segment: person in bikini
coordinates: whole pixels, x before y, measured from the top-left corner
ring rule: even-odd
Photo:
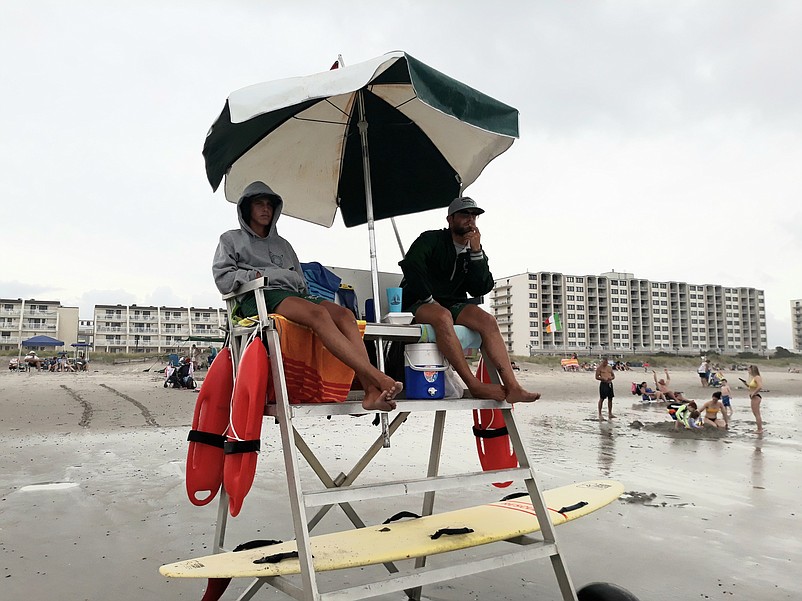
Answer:
[[[468,299],[489,293],[493,289],[494,283],[477,224],[478,217],[485,212],[471,197],[458,197],[450,203],[446,217],[448,228],[423,232],[413,243],[399,265],[403,272],[402,288],[403,310],[413,313],[415,323],[431,325],[435,331],[437,347],[455,369],[473,397],[513,403],[535,401],[541,397],[539,393],[525,390],[517,380],[495,317]],[[482,339],[482,352],[497,369],[501,384],[483,383],[471,371],[454,328],[455,324],[464,326],[479,333]]]
[[[263,277],[268,279],[264,295],[268,310],[311,329],[330,352],[354,371],[365,389],[363,409],[391,411],[396,407],[395,398],[404,386],[375,368],[370,361],[353,313],[349,310],[334,303],[309,294],[296,253],[290,243],[277,234],[276,223],[283,207],[283,199],[263,182],[254,182],[246,187],[237,204],[240,229],[228,231],[222,234],[214,257],[212,270],[217,287],[223,295],[233,292],[246,282]],[[255,314],[255,299],[251,297],[241,302],[241,306],[251,303],[246,316]]]
[[[725,429],[729,427],[728,418],[725,411],[725,408],[721,400],[722,395],[720,391],[715,391],[712,396],[712,399],[706,402],[699,411],[704,414],[704,425],[716,428],[723,428]],[[722,420],[718,419],[718,414],[720,411],[725,418]]]
[[[670,377],[667,369],[664,369],[665,378],[658,379],[654,370],[652,370],[655,385],[658,391],[663,395],[664,399],[685,402],[688,400],[679,392],[672,391],[669,387],[670,385]]]
[[[746,382],[750,398],[751,408],[756,420],[757,431],[758,435],[763,433],[763,422],[760,408],[762,400],[761,392],[763,382],[758,367],[754,365],[750,365],[747,372],[749,378]]]

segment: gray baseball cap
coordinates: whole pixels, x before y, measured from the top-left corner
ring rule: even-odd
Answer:
[[[473,199],[469,197],[458,197],[451,202],[448,208],[448,216],[460,211],[467,210],[471,210],[480,215],[486,211],[482,210]]]

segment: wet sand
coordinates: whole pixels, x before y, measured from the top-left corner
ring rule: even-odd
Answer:
[[[520,379],[545,395],[541,402],[517,407],[518,421],[544,489],[603,476],[623,481],[628,494],[605,509],[558,529],[559,542],[576,585],[606,580],[628,588],[643,601],[698,599],[795,600],[801,591],[797,567],[802,560],[799,517],[802,397],[802,375],[764,372],[767,392],[763,405],[766,434],[757,437],[744,390],[735,390],[733,424],[730,432],[674,432],[663,405],[641,406],[629,392],[629,382],[644,379],[642,372],[617,372],[616,421],[600,423],[595,419],[597,386],[591,373],[569,373],[528,365]],[[0,458],[0,548],[3,599],[199,599],[204,585],[200,581],[167,579],[157,573],[161,564],[210,552],[217,503],[199,509],[188,502],[183,481],[186,441],[196,393],[162,388],[160,377],[139,366],[103,367],[87,374],[0,373],[0,439],[6,452]],[[266,419],[256,481],[239,517],[229,521],[229,545],[255,538],[289,538],[290,532],[277,425]],[[538,562],[428,587],[423,596],[437,600],[494,599],[559,599],[548,563]],[[378,432],[368,416],[305,420],[299,427],[315,449],[329,449],[320,455],[330,472],[348,471]],[[360,480],[377,481],[387,476],[419,478],[425,466],[432,414],[413,414]],[[460,473],[478,467],[469,412],[451,412],[448,418],[442,473]],[[438,493],[436,509],[442,511],[496,500],[515,488],[486,488]],[[413,496],[357,504],[357,509],[367,522],[379,522],[400,509],[419,511],[421,498]],[[699,400],[708,398],[713,389],[702,389],[694,372],[672,373],[674,387]],[[346,520],[336,508],[321,522],[320,533],[345,528]],[[234,583],[224,598],[234,599],[247,583]],[[264,591],[255,598],[282,598],[278,593]],[[381,573],[372,567],[353,575]]]

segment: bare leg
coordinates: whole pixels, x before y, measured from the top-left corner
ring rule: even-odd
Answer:
[[[364,360],[369,363],[370,361],[362,336],[358,328],[355,317],[351,311],[332,302],[326,301],[319,305],[326,309],[339,330],[351,343]],[[386,395],[382,397],[385,401],[391,401],[403,389],[399,386],[395,386],[391,389],[386,391],[376,387],[369,381],[364,384],[366,394],[366,398],[378,398],[385,391]]]
[[[608,419],[612,419],[616,417],[612,412],[613,400],[614,399],[610,398],[608,400]]]
[[[756,420],[757,432],[759,434],[763,433],[763,423],[761,414],[760,409],[760,405],[762,400],[760,396],[750,396],[751,408]]]
[[[439,304],[434,303],[423,305],[417,309],[414,320],[418,323],[430,324],[435,331],[438,348],[454,368],[465,383],[474,398],[490,399],[498,401],[505,400],[507,393],[501,385],[495,384],[483,383],[473,374],[465,358],[461,344],[453,329],[454,323],[450,312]],[[507,359],[510,372],[511,368]]]
[[[506,391],[506,399],[508,403],[523,402],[533,402],[540,398],[540,393],[527,391],[519,384],[514,374],[506,346],[501,336],[495,318],[475,305],[468,305],[460,313],[457,320],[457,324],[465,326],[478,332],[482,338],[482,351],[497,368],[499,376]]]
[[[364,409],[389,411],[397,407],[394,398],[404,386],[376,369],[369,361],[361,339],[357,345],[340,331],[326,308],[297,297],[288,297],[276,307],[276,312],[295,322],[308,327],[316,334],[327,349],[336,357],[355,371],[367,389],[363,405]]]
[[[605,421],[605,420],[602,415],[602,411],[604,399],[600,398],[598,402],[598,417],[599,421]]]

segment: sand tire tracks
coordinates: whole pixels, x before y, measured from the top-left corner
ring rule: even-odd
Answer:
[[[147,425],[152,426],[159,427],[159,425],[153,417],[147,407],[135,399],[118,391],[107,385],[102,383],[98,385],[105,388],[120,397],[136,406],[140,411],[144,417]]]
[[[85,428],[89,427],[91,422],[94,410],[91,404],[80,396],[77,392],[64,385],[60,386],[83,407],[82,415],[78,425]]]

